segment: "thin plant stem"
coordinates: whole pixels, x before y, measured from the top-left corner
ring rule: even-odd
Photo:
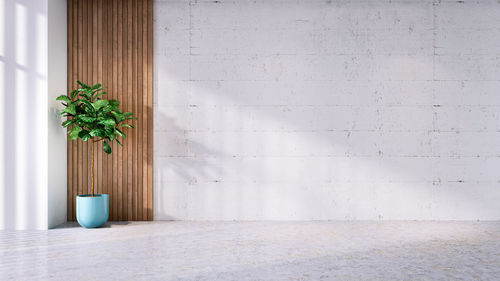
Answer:
[[[94,142],[92,142],[92,149],[91,168],[91,181],[92,179],[91,186],[91,197],[94,197]]]

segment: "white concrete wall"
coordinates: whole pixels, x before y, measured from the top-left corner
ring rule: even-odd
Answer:
[[[426,1],[422,0],[382,1],[259,0],[255,1],[215,1],[174,0],[155,2],[154,48],[155,72],[155,219],[215,220],[390,219],[500,219],[500,4],[495,1]]]
[[[65,62],[66,34],[65,27],[66,17],[65,6],[58,8],[54,5],[66,5],[64,0],[0,0],[0,218],[0,229],[45,229],[65,221],[66,211],[66,200],[61,201],[62,196],[66,196],[66,148],[64,132],[57,128],[61,121],[56,112],[52,99],[59,94],[66,92],[66,66]],[[65,25],[54,30],[49,30],[50,26],[54,26],[59,24]]]

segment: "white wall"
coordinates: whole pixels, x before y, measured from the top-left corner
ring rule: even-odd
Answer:
[[[64,131],[56,127],[62,121],[56,116],[55,103],[51,100],[59,94],[66,92],[66,28],[65,0],[0,0],[0,219],[0,229],[45,229],[66,221],[66,200],[60,200],[66,197],[66,145]]]
[[[48,160],[48,226],[51,227],[66,222],[67,218],[67,152],[66,129],[62,128],[61,123],[61,118],[57,116],[61,108],[61,103],[54,101],[56,97],[67,92],[67,0],[49,0],[48,5],[48,59],[50,63],[48,65],[48,109]]]
[[[500,4],[494,1],[341,1],[299,0],[215,1],[155,1],[155,44],[155,219],[217,220],[306,219],[500,219],[500,213]]]

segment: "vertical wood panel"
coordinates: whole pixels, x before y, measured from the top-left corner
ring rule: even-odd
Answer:
[[[152,58],[153,44],[153,19],[152,0],[68,0],[68,92],[76,88],[76,80],[89,84],[102,83],[109,94],[103,98],[120,100],[123,111],[132,111],[140,120],[131,123],[137,128],[135,130],[125,129],[127,137],[123,142],[124,146],[112,145],[113,152],[110,156],[102,153],[102,144],[96,145],[95,160],[95,191],[110,194],[110,220],[153,220],[152,180],[153,124],[152,120],[153,76]],[[91,151],[89,143],[80,140],[68,142],[68,220],[75,220],[75,195],[90,192],[90,169]]]
[[[117,98],[116,93],[119,91],[118,86],[118,22],[118,0],[113,0],[112,17],[113,21],[112,30],[113,37],[112,39],[113,45],[112,49],[113,79],[112,78],[113,91],[110,92],[111,94],[110,98],[113,99]],[[118,202],[120,195],[117,188],[118,183],[117,179],[118,173],[117,165],[118,165],[116,149],[115,144],[111,144],[111,148],[116,152],[110,155],[112,159],[112,168],[113,196],[113,213],[112,220],[118,220]]]
[[[133,15],[132,4],[132,0],[127,0],[127,55],[127,111],[133,111],[132,104],[132,90],[133,86],[132,75],[132,50],[133,46],[132,41],[132,19]],[[127,187],[127,216],[128,214],[127,220],[133,220],[133,194],[132,190],[133,186],[132,177],[132,166],[133,164],[131,152],[132,152],[132,147],[133,131],[126,140],[127,162],[127,177],[126,181]]]
[[[143,103],[142,112],[143,138],[142,142],[143,142],[142,158],[143,166],[142,176],[143,186],[143,219],[147,221],[147,201],[148,191],[146,187],[147,185],[147,83],[143,83],[143,96],[142,94]],[[142,56],[144,61],[147,61],[147,3],[143,1],[143,10],[142,8],[143,22],[142,27],[143,39],[142,43],[143,47],[143,52]],[[147,80],[147,66],[143,64],[143,73],[142,75],[144,80]]]
[[[123,4],[122,0],[118,0],[117,3],[117,71],[117,93],[120,93],[120,101],[123,102],[123,90],[122,85],[123,81],[122,77],[124,69],[123,68],[123,47],[122,43],[123,29],[123,19],[122,14]],[[118,207],[117,211],[118,213],[118,220],[123,220],[123,189],[118,187],[122,186],[122,170],[123,166],[122,159],[122,149],[118,149],[118,145],[115,141],[113,144],[115,152],[117,156],[117,187],[118,197],[117,201]]]
[[[101,63],[100,68],[100,72],[98,75],[98,79],[104,86],[108,86],[108,72],[107,65],[108,60],[107,58],[108,54],[107,47],[108,37],[107,33],[108,33],[107,28],[101,28],[101,26],[107,25],[107,7],[106,0],[99,0],[100,17],[101,19],[98,24],[98,28],[100,29],[100,33],[99,38],[102,39],[101,43],[98,47],[98,51],[100,54]],[[104,153],[100,153],[100,166],[101,177],[97,183],[101,185],[100,189],[101,193],[105,194],[109,194],[107,187],[107,155]],[[97,146],[98,151],[102,151],[102,143],[100,143],[98,147]],[[103,91],[107,92],[108,88]]]
[[[83,25],[84,24],[83,17],[83,10],[82,5],[83,7],[84,0],[78,0],[77,12],[78,14],[78,24],[77,22],[78,30],[77,34],[78,38],[78,49],[77,53],[78,59],[78,66],[77,70],[75,74],[77,78],[81,75],[83,75],[83,52],[84,54],[83,45],[83,30],[84,32]],[[78,141],[77,144],[77,151],[76,151],[78,155],[77,159],[78,177],[78,183],[75,194],[83,194],[83,174],[82,176],[83,170],[83,146],[81,141]],[[73,217],[76,218],[76,212],[74,211]],[[75,209],[76,207],[76,201],[75,203]],[[74,84],[72,80],[72,85]]]
[[[108,82],[106,85],[108,88],[108,96],[112,99],[114,88],[113,89],[114,84],[113,81],[114,77],[113,66],[114,66],[113,59],[113,30],[113,1],[109,0],[106,0],[107,6],[108,21],[108,25],[106,29],[108,30],[108,37],[107,41],[108,47],[108,60],[107,64],[108,70]],[[114,207],[115,197],[115,191],[113,188],[113,155],[106,155],[107,161],[107,170],[108,172],[107,183],[108,194],[110,194],[110,200],[109,204],[110,208],[110,219],[114,219],[114,213],[116,208]]]
[[[147,87],[147,108],[148,122],[146,127],[148,131],[147,154],[147,186],[152,187],[153,183],[152,172],[153,174],[153,124],[152,120],[153,116],[153,83],[146,83]],[[147,1],[148,10],[147,11],[147,15],[148,27],[147,31],[148,35],[147,42],[147,48],[148,54],[146,66],[147,66],[147,81],[153,81],[153,11],[153,5],[152,1]],[[153,220],[153,196],[152,189],[153,188],[148,188],[148,200],[147,204],[148,214],[147,220]]]
[[[143,101],[142,97],[144,93],[143,90],[143,83],[145,79],[143,79],[143,68],[144,68],[142,63],[137,63],[138,71],[137,69],[138,85],[138,101],[137,99],[138,109],[136,115],[142,119],[137,121],[137,125],[141,125],[137,127],[138,137],[137,143],[138,147],[137,157],[138,156],[137,162],[138,164],[137,172],[138,188],[138,220],[143,220],[143,210],[145,205],[143,203],[143,197],[144,191],[142,178],[143,172],[143,160],[142,162],[143,156],[142,150],[143,144],[142,138],[143,134],[142,118],[143,106]],[[138,0],[138,20],[137,29],[138,39],[137,41],[138,45],[138,62],[143,62],[143,23],[143,15],[142,13],[143,1]]]
[[[88,24],[88,14],[87,16],[88,5],[87,0],[80,0],[81,7],[82,11],[82,34],[78,35],[82,37],[81,41],[82,51],[82,62],[81,69],[82,67],[81,78],[83,81],[87,81],[88,65],[88,52],[87,48]],[[81,189],[80,194],[84,193],[87,194],[88,192],[88,186],[87,182],[88,176],[88,170],[87,165],[88,161],[87,146],[87,142],[80,142],[81,148],[80,153],[82,157],[78,161],[82,161],[81,168],[82,173],[81,175],[82,185],[78,187]]]
[[[98,33],[97,40],[97,59],[98,63],[97,68],[97,77],[94,79],[98,82],[103,83],[102,65],[103,41],[103,30],[98,27],[103,25],[102,10],[103,10],[102,5],[102,0],[97,0],[97,22],[96,29]],[[98,142],[96,146],[97,160],[97,172],[96,185],[98,193],[103,193],[103,181],[102,168],[103,164],[102,153],[100,153],[102,150],[102,142]]]
[[[137,84],[137,43],[138,39],[137,34],[137,0],[132,0],[133,4],[132,17],[132,46],[133,52],[132,54],[133,58],[132,67],[132,93],[138,93]],[[139,207],[138,203],[139,199],[139,187],[137,183],[137,169],[132,168],[132,173],[133,185],[132,189],[134,193],[133,197],[134,199],[134,213],[133,220],[137,220],[139,218],[137,215],[137,211]],[[133,139],[132,162],[137,164],[137,129],[132,132]],[[134,112],[138,112],[137,95],[132,95],[132,103]]]
[[[137,0],[132,0],[133,4],[132,17],[132,50],[133,50],[132,54],[133,58],[132,67],[132,93],[138,93],[137,82],[138,81],[137,76],[137,53],[138,47],[137,43],[138,39],[137,34],[137,27],[138,23],[137,18]],[[137,180],[137,169],[132,167],[132,176],[133,184],[132,188],[133,192],[133,220],[138,220],[138,204],[139,196]],[[132,132],[133,143],[132,148],[132,163],[137,163],[137,129]],[[137,95],[132,95],[132,108],[133,112],[138,112]]]
[[[73,18],[72,16],[73,24],[72,33],[73,43],[72,49],[73,62],[72,79],[69,84],[71,84],[68,89],[72,89],[73,82],[71,81],[76,81],[78,73],[78,64],[79,66],[78,55],[79,52],[78,47],[78,25],[76,24],[78,20],[78,0],[71,0],[73,3]],[[75,195],[77,194],[78,178],[78,143],[74,142],[73,141],[71,145],[73,157],[72,165],[73,175],[72,200],[72,216],[67,218],[74,220],[76,219],[75,215],[76,205],[76,199]]]

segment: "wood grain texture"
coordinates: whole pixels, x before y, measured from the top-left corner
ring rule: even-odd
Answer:
[[[97,193],[106,193],[110,195],[110,220],[153,220],[153,189],[152,185],[153,171],[153,124],[152,120],[153,78],[153,4],[152,0],[68,0],[68,70],[67,79],[68,92],[77,88],[76,81],[80,80],[87,84],[102,83],[107,89],[108,95],[103,98],[120,100],[122,111],[131,111],[140,119],[132,123],[137,129],[126,129],[127,138],[123,140],[124,147],[112,144],[113,153],[109,155],[103,154],[101,142],[96,147],[95,156],[95,185]],[[90,143],[79,141],[68,141],[68,220],[75,220],[75,195],[89,193],[91,181],[90,174]]]

